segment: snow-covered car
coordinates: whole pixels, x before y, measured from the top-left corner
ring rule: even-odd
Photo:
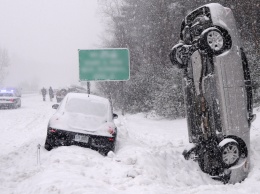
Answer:
[[[63,89],[58,90],[56,93],[56,97],[57,103],[60,103],[66,95],[67,94],[67,90],[63,88]]]
[[[210,174],[213,178],[222,180],[224,182],[234,183],[239,182],[246,178],[249,170],[250,130],[251,123],[254,119],[252,104],[252,89],[250,75],[246,56],[241,45],[240,37],[237,29],[232,11],[228,8],[216,3],[211,3],[198,8],[185,17],[181,27],[180,42],[172,48],[170,55],[171,62],[179,68],[183,70],[184,95],[185,99],[188,128],[189,142],[196,144],[192,149],[183,151],[186,159],[192,158],[198,162],[200,167],[203,172]]]
[[[72,86],[64,88],[61,89],[56,91],[56,97],[57,103],[60,103],[66,95],[66,94],[71,92],[76,93],[87,93],[87,90],[84,88],[80,86],[72,85]]]
[[[97,96],[80,93],[68,93],[65,97],[60,104],[54,104],[52,107],[57,110],[55,114],[50,118],[47,129],[47,135],[45,145],[45,149],[50,150],[55,147],[73,145],[77,145],[90,148],[96,150],[105,155],[110,151],[114,151],[117,135],[117,129],[115,124],[113,120],[118,117],[116,114],[112,113],[112,109],[109,100],[105,98]]]
[[[21,99],[19,93],[18,94],[15,90],[11,89],[1,89],[0,92],[0,108],[17,108],[21,107]]]

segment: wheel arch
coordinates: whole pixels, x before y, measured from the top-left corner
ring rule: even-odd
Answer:
[[[231,49],[231,48],[233,44],[231,36],[229,32],[225,28],[218,26],[213,26],[218,29],[222,32],[222,33],[225,39],[225,41],[226,41],[224,50],[228,50]]]
[[[208,28],[206,29],[201,33],[199,41],[199,46],[200,50],[203,50],[207,52],[212,55],[216,56],[221,54],[231,49],[233,44],[232,39],[229,32],[225,28],[215,25]],[[217,51],[213,51],[209,46],[207,43],[207,39],[206,37],[208,32],[215,30],[213,29],[220,31],[221,35],[222,34],[224,42],[223,48]]]

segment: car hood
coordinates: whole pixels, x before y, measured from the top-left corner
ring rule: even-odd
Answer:
[[[69,113],[65,112],[67,113],[58,113],[54,115],[53,116],[50,120],[49,125],[51,127],[57,129],[82,133],[89,134],[107,136],[113,136],[108,132],[109,128],[115,129],[115,124],[111,121],[107,121],[106,118],[91,116],[75,113]]]

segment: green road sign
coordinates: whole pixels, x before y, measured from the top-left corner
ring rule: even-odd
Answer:
[[[83,50],[79,50],[79,75],[80,81],[91,81],[100,80],[107,81],[112,80],[117,81],[128,80],[130,77],[130,62],[129,53],[128,49],[122,48],[116,49],[99,49]]]

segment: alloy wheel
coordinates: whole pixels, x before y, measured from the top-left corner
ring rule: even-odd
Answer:
[[[211,31],[210,31],[207,36],[207,42],[211,49],[215,51],[218,51],[222,49],[224,44],[224,40],[222,35],[217,31],[213,31],[215,30]]]
[[[225,147],[222,153],[223,162],[227,165],[231,165],[235,163],[239,158],[239,150],[237,145],[235,144],[229,144],[229,145]]]

